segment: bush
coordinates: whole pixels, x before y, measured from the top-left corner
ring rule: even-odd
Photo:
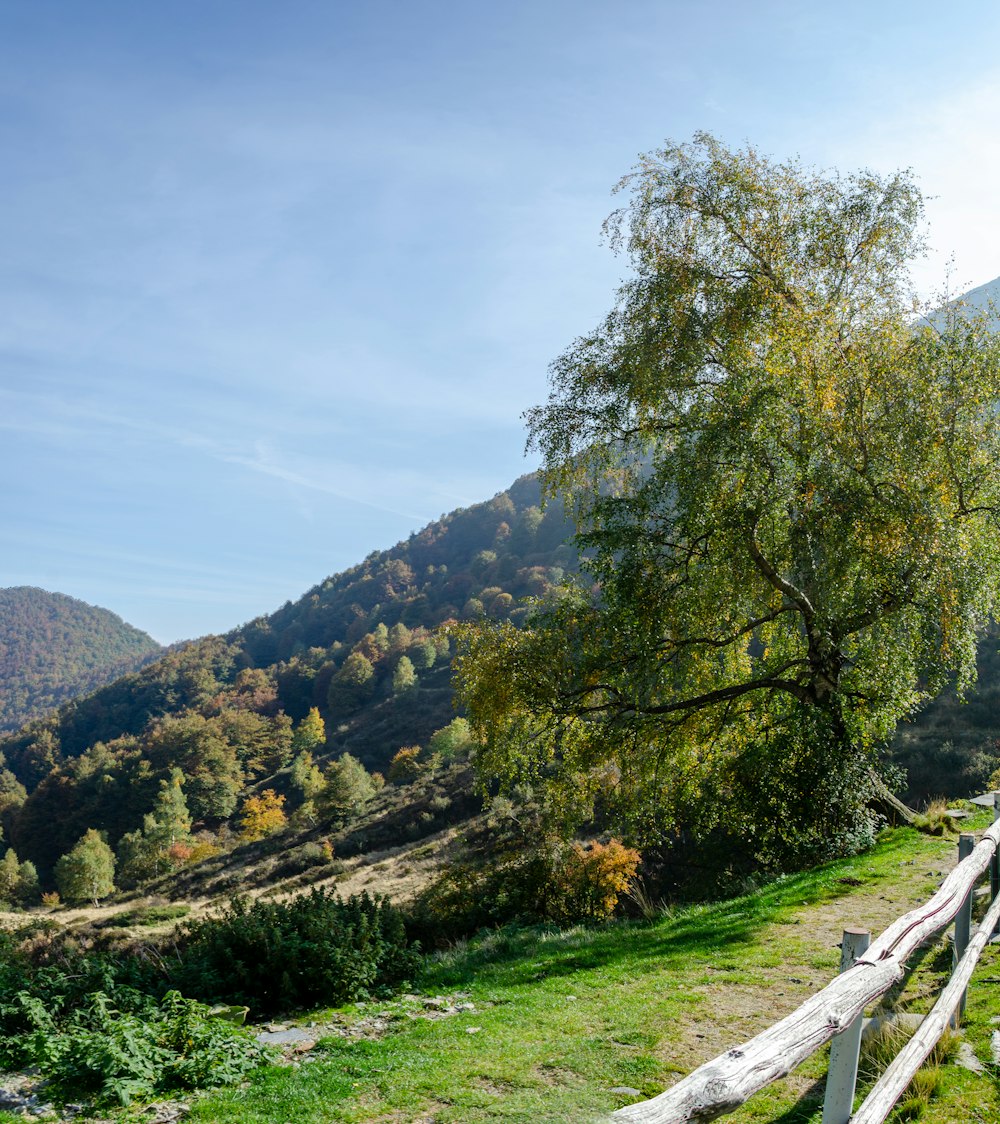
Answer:
[[[318,842],[308,842],[286,852],[271,872],[273,877],[289,878],[318,866],[325,866],[331,861],[332,849],[328,842],[325,846]]]
[[[503,925],[511,921],[534,922],[545,920],[567,925],[581,920],[602,921],[614,914],[619,896],[631,887],[641,858],[640,853],[612,839],[608,844],[568,844],[552,837],[538,839],[530,847],[522,841],[517,847],[495,857],[486,865],[457,864],[448,868],[419,896],[411,917],[411,931],[426,940],[453,939],[487,926]]]
[[[552,907],[554,919],[570,921],[581,920],[604,920],[611,916],[616,908],[619,896],[632,886],[641,857],[638,851],[624,846],[613,838],[606,846],[594,841],[587,848],[575,842],[554,874],[553,882]]]
[[[57,1017],[39,997],[22,991],[14,999],[29,1027],[24,1033],[0,1038],[0,1055],[6,1064],[21,1067],[34,1064],[48,1079],[52,1090],[62,1097],[93,1096],[98,1102],[128,1104],[135,1096],[149,1096],[174,1090],[232,1083],[269,1058],[268,1051],[257,1043],[252,1034],[225,1020],[211,1017],[207,1007],[170,991],[159,1004],[140,998],[137,1011],[119,1011],[103,991],[88,996],[87,1001]]]
[[[412,976],[418,964],[417,949],[408,943],[400,913],[387,901],[363,895],[345,900],[323,889],[316,889],[282,903],[237,898],[221,916],[190,923],[179,932],[175,966],[170,970],[171,982],[185,994],[215,1002],[248,1005],[258,1014],[268,1014],[320,1005],[336,1005],[378,994]]]
[[[190,913],[190,906],[183,904],[156,904],[135,907],[110,916],[94,924],[96,928],[150,927],[181,918]]]

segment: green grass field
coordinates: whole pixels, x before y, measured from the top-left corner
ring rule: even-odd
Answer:
[[[376,1039],[328,1038],[309,1064],[263,1071],[245,1087],[210,1095],[197,1103],[191,1119],[248,1124],[335,1121],[582,1121],[596,1118],[635,1098],[609,1091],[624,1086],[652,1096],[701,1062],[768,1026],[833,977],[839,964],[838,935],[846,925],[864,924],[877,932],[894,917],[929,897],[954,859],[955,842],[901,830],[885,834],[874,852],[773,883],[752,894],[717,904],[684,909],[654,921],[558,932],[538,928],[494,932],[433,958],[415,988],[423,996],[461,997],[475,1008],[447,1018],[426,1019],[416,998],[355,1008],[338,1017],[360,1021],[380,1015],[389,1020],[389,1031]],[[821,1052],[790,1078],[755,1098],[729,1120],[818,1121],[825,1060]],[[1000,1100],[992,1078],[977,1078],[948,1066],[937,1101],[927,1112],[928,1121],[1000,1120]],[[973,985],[968,1016],[968,1038],[987,1059],[994,987]],[[924,954],[911,980],[910,1007],[928,1006],[947,958]],[[989,979],[996,953],[990,949],[978,974]]]

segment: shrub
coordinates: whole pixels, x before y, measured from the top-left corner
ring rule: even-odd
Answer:
[[[250,901],[239,897],[218,917],[192,922],[179,932],[172,981],[183,993],[208,1000],[248,1005],[257,1013],[273,1013],[323,1004],[335,1005],[371,996],[412,976],[418,964],[417,950],[408,942],[400,913],[385,899],[374,899],[365,894],[345,900],[321,888],[283,902]]]
[[[391,782],[400,785],[404,785],[412,782],[422,775],[427,767],[419,760],[422,750],[420,746],[406,746],[399,749],[392,759],[388,776]]]
[[[98,1102],[128,1104],[134,1097],[235,1082],[268,1058],[270,1053],[256,1042],[252,1034],[223,1019],[211,1018],[208,1007],[169,991],[158,1005],[148,1000],[135,1011],[118,1011],[104,992],[96,992],[62,1018],[54,1015],[40,998],[23,991],[15,997],[30,1028],[23,1034],[0,1038],[0,1054],[8,1064],[37,1066],[60,1097],[93,1096]]]
[[[101,927],[124,927],[129,926],[142,927],[153,926],[183,917],[190,913],[190,906],[178,903],[140,906],[113,915],[100,923]]]
[[[522,840],[518,846],[499,855],[486,865],[457,864],[446,869],[418,898],[411,917],[411,932],[429,940],[453,939],[486,926],[501,925],[511,921],[552,921],[567,925],[581,920],[598,921],[608,919],[617,907],[619,896],[631,887],[641,858],[640,853],[612,839],[606,846],[595,842],[588,846],[543,836],[530,845]]]
[[[587,848],[575,842],[563,859],[561,866],[554,873],[552,903],[555,919],[571,921],[583,919],[604,920],[611,916],[616,908],[619,896],[630,888],[634,880],[641,857],[638,851],[624,846],[613,838],[606,846],[594,841]]]

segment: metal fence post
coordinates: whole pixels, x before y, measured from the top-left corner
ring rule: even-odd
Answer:
[[[853,1110],[864,1015],[862,1010],[849,1026],[832,1039],[822,1119],[822,1124],[848,1124]],[[868,930],[850,928],[843,931],[841,973],[852,967],[855,962],[869,947],[871,934]]]

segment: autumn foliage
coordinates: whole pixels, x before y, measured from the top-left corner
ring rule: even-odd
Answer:
[[[273,789],[266,789],[258,796],[251,796],[246,799],[243,806],[243,812],[240,822],[240,837],[245,841],[257,841],[282,829],[287,824],[287,818],[283,810],[285,796],[276,794]]]

